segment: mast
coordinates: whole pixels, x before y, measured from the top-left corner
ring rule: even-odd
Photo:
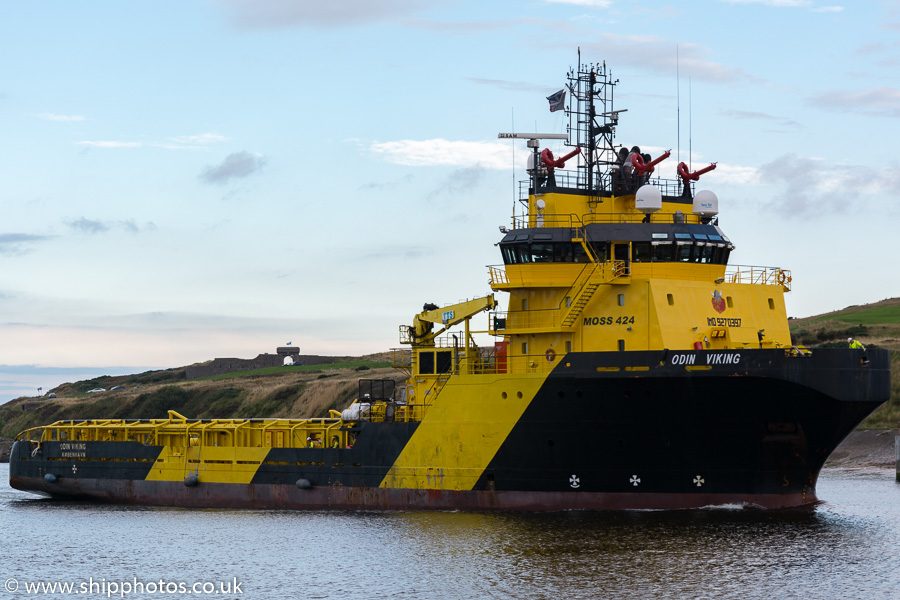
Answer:
[[[567,87],[570,94],[569,105],[566,111],[569,117],[569,146],[579,146],[586,149],[584,162],[579,164],[578,187],[593,193],[608,188],[611,168],[616,162],[616,155],[614,147],[614,133],[618,120],[618,112],[614,108],[614,89],[619,80],[613,80],[604,62],[600,64],[581,65],[580,52],[577,70],[570,69],[567,75],[568,82]]]

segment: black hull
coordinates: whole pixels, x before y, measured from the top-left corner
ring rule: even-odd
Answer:
[[[471,510],[662,509],[737,504],[774,508],[802,506],[816,502],[815,483],[828,454],[871,412],[890,397],[889,352],[870,351],[865,365],[860,352],[825,348],[805,357],[790,356],[783,350],[581,353],[566,355],[555,368],[491,460],[472,490],[392,489],[378,487],[416,427],[410,423],[364,423],[353,449],[271,449],[249,484],[203,482],[190,487],[181,482],[145,480],[161,448],[125,442],[89,442],[84,460],[64,457],[58,442],[45,442],[35,457],[33,444],[16,442],[11,459],[10,482],[14,488],[56,496],[84,498],[112,502],[180,506],[306,509]]]

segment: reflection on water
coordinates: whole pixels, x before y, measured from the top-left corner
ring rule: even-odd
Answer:
[[[243,583],[243,597],[366,598],[766,598],[900,598],[900,571],[895,567],[900,530],[900,487],[889,470],[826,471],[820,479],[818,494],[827,501],[812,509],[786,511],[728,510],[526,513],[317,512],[197,510],[113,506],[36,499],[8,488],[6,465],[0,471],[0,527],[5,543],[0,554],[0,576],[32,580],[86,579],[196,581],[237,579]]]

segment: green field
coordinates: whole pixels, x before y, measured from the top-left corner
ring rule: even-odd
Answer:
[[[304,373],[329,373],[341,370],[349,370],[362,371],[373,369],[390,367],[391,363],[387,361],[354,360],[335,363],[311,365],[287,366],[278,366],[246,371],[241,371],[201,378],[197,380],[217,380],[259,376],[278,375],[295,372]]]
[[[876,325],[877,324],[900,324],[900,304],[895,305],[889,305],[870,308],[860,308],[859,310],[847,309],[833,315],[827,315],[810,318],[807,322],[811,324],[832,320],[850,324]]]

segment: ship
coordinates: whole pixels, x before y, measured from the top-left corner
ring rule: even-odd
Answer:
[[[887,349],[808,348],[792,344],[784,302],[794,283],[789,269],[730,264],[734,244],[721,228],[716,192],[697,188],[716,163],[697,169],[679,161],[671,179],[660,176],[670,151],[654,156],[614,142],[626,110],[614,107],[615,80],[604,62],[582,64],[580,56],[561,93],[548,99],[569,118],[563,133],[501,133],[498,137],[528,148],[527,175],[516,187],[511,226],[500,226],[497,244],[503,263],[487,267],[491,293],[451,305],[426,304],[399,332],[400,347],[391,352],[398,378],[360,380],[356,398],[344,409],[320,418],[197,419],[172,411],[156,419],[65,420],[21,432],[12,447],[9,470],[11,487],[52,497],[141,505],[279,509],[467,510],[682,509],[727,505],[778,509],[816,504],[819,471],[838,444],[890,395],[890,363]],[[569,149],[555,157],[547,139]]]

